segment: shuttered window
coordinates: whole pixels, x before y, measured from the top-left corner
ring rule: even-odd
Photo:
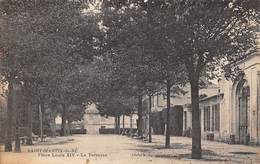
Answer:
[[[205,108],[204,106],[204,131],[210,131],[210,106],[206,106]]]
[[[212,131],[219,131],[220,129],[220,105],[218,104],[214,104],[216,105],[212,105]]]

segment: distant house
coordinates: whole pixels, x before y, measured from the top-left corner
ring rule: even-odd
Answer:
[[[99,134],[100,129],[113,129],[116,127],[115,122],[115,118],[113,117],[109,117],[101,116],[95,105],[96,104],[92,104],[87,107],[85,116],[84,117],[84,128],[87,129],[87,134]],[[134,114],[133,117],[125,116],[125,128],[130,128],[130,125],[132,121],[132,128],[136,128],[136,114]],[[122,128],[123,121],[123,117],[121,115],[120,119],[121,127]]]

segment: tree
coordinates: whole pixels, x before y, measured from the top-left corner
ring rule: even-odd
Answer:
[[[42,1],[34,0],[29,1],[1,1],[1,14],[6,15],[8,20],[7,29],[4,33],[1,33],[1,45],[3,45],[6,51],[5,55],[1,57],[1,74],[6,78],[2,79],[10,84],[9,92],[12,92],[12,85],[14,78],[24,84],[25,95],[30,96],[35,104],[42,104],[47,103],[52,96],[58,96],[54,91],[58,91],[59,80],[64,77],[64,73],[80,64],[92,57],[95,52],[95,37],[98,33],[98,28],[97,23],[93,16],[87,14],[83,14],[82,10],[86,2],[76,1],[52,1],[46,0]],[[8,142],[6,151],[10,151],[10,142]],[[9,105],[8,112],[11,111],[11,105]],[[35,100],[33,97],[37,95]],[[8,137],[10,135],[8,131]]]
[[[111,44],[116,44],[119,42],[121,46],[116,53],[122,55],[122,50],[125,55],[125,50],[131,50],[132,46],[136,50],[127,55],[132,55],[138,50],[142,50],[147,26],[136,26],[137,22],[145,22],[147,19],[147,10],[141,10],[150,3],[152,7],[159,6],[163,6],[158,15],[161,25],[158,31],[163,32],[166,42],[171,46],[175,53],[172,53],[172,57],[184,64],[191,87],[192,99],[192,123],[193,127],[192,144],[192,158],[201,158],[201,131],[199,117],[199,80],[201,76],[207,76],[211,78],[215,77],[219,68],[228,63],[232,63],[225,67],[225,72],[227,76],[231,76],[240,72],[235,63],[240,60],[248,56],[254,46],[254,31],[252,28],[255,20],[259,18],[259,12],[256,7],[257,1],[253,0],[231,1],[232,0],[218,1],[214,0],[208,1],[203,0],[199,1],[178,0],[174,1],[144,1],[135,0],[122,2],[120,1],[111,1],[107,2],[109,8],[106,12],[113,12],[109,18],[110,27],[117,27],[111,33],[115,34],[113,38],[117,38]],[[118,29],[119,33],[113,33]],[[126,33],[130,31],[133,35]],[[125,38],[121,40],[119,38]],[[136,53],[140,55],[141,53]]]
[[[121,133],[120,124],[120,116],[130,115],[131,114],[133,110],[133,106],[128,106],[127,102],[131,101],[130,103],[134,102],[133,101],[132,99],[126,99],[125,97],[116,95],[112,97],[107,97],[104,101],[97,103],[97,109],[98,109],[100,114],[104,116],[110,116],[115,117],[115,131],[119,134]],[[123,123],[124,125],[124,122]]]
[[[165,84],[167,89],[168,116],[169,116],[170,102],[170,88],[174,85],[176,85],[175,90],[176,92],[179,84],[185,83],[184,69],[179,69],[184,67],[179,62],[175,60],[174,56],[176,52],[173,47],[170,47],[163,30],[164,24],[160,24],[163,17],[161,12],[168,6],[168,3],[163,1],[147,1],[137,0],[124,2],[113,1],[106,3],[107,7],[104,11],[105,18],[104,23],[108,28],[108,37],[111,35],[110,41],[108,45],[113,54],[112,56],[121,71],[124,70],[128,76],[128,84],[136,87],[139,103],[138,108],[139,124],[138,128],[141,136],[141,132],[142,102],[142,96],[145,94],[151,94],[157,91],[159,89],[152,90],[148,88],[152,86],[147,86],[147,83],[152,82],[152,83],[159,82]],[[167,126],[166,147],[169,147],[170,142],[169,141],[170,135],[169,130],[169,126]],[[171,120],[167,117],[168,122]]]
[[[238,70],[235,63],[240,60],[246,58],[252,52],[254,45],[254,31],[252,27],[253,23],[259,15],[259,12],[256,7],[257,1],[252,0],[230,1],[229,0],[223,1],[212,0],[208,1],[188,1],[176,0],[168,4],[170,4],[166,10],[166,16],[164,21],[166,33],[168,40],[176,50],[178,56],[176,59],[180,61],[185,65],[191,87],[192,107],[192,158],[201,158],[201,133],[199,103],[199,79],[206,72],[209,78],[216,76],[218,69],[227,64],[232,62],[232,68],[225,72],[230,76],[240,72],[233,70]]]
[[[185,91],[180,87],[185,85],[187,81],[186,75],[186,71],[184,65],[176,59],[177,53],[175,48],[168,41],[163,29],[165,26],[165,24],[161,23],[163,19],[162,15],[164,14],[164,10],[168,5],[167,3],[162,1],[156,3],[160,3],[160,5],[154,5],[155,1],[148,1],[145,7],[147,11],[148,27],[149,33],[148,37],[150,45],[148,55],[150,55],[149,68],[154,72],[153,76],[155,81],[165,86],[162,88],[161,93],[165,89],[167,100],[167,105],[166,126],[165,147],[168,148],[170,147],[170,119],[171,97],[181,94],[185,94]]]
[[[85,95],[86,90],[85,87],[90,87],[83,85],[85,81],[89,79],[84,76],[84,75],[80,69],[75,69],[70,72],[66,72],[64,76],[64,77],[61,78],[61,83],[58,87],[56,92],[56,96],[54,96],[54,97],[61,106],[61,110],[58,112],[60,113],[62,118],[61,131],[61,136],[63,136],[67,135],[66,125],[66,121],[68,121],[68,125],[69,127],[72,121],[77,121],[83,119],[84,111],[85,113],[85,108],[84,103],[90,101],[90,99],[86,93]]]
[[[68,125],[68,133],[71,134],[72,134],[71,131],[71,123],[74,121],[79,121],[83,120],[83,119],[85,112],[85,106],[83,105],[70,105],[68,109],[67,115]]]
[[[116,125],[116,131],[119,131],[119,117],[122,115],[127,115],[131,114],[136,107],[136,100],[129,88],[124,84],[122,82],[124,78],[120,77],[115,71],[118,71],[114,69],[116,65],[110,61],[110,58],[104,56],[95,59],[89,67],[82,68],[82,73],[89,76],[86,80],[87,84],[82,84],[86,89],[85,93],[93,93],[87,97],[89,97],[89,103],[94,103],[99,111],[100,115],[106,116],[110,116],[115,117]]]
[[[143,109],[142,105],[143,97],[148,91],[149,86],[146,85],[153,79],[152,72],[148,65],[149,59],[146,54],[149,46],[149,34],[147,21],[147,17],[145,11],[139,6],[138,2],[130,1],[121,2],[113,1],[109,2],[105,1],[102,9],[103,13],[103,24],[106,28],[106,32],[105,43],[104,47],[106,54],[108,53],[111,60],[114,65],[114,72],[115,78],[122,84],[117,86],[121,86],[121,90],[131,95],[136,97],[138,101],[138,135],[143,138],[142,125],[142,121]]]

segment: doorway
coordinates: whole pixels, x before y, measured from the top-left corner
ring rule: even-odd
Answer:
[[[248,85],[244,85],[246,84],[244,81],[243,85],[238,88],[238,98],[239,118],[238,122],[239,126],[239,143],[242,144],[248,144],[249,140],[249,123],[248,125],[249,120],[248,118],[250,106],[250,89]]]

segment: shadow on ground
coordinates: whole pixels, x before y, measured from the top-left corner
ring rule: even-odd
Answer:
[[[165,146],[163,142],[162,145],[152,145],[153,143],[152,144],[142,145],[138,145],[138,147],[144,147],[152,149],[187,149],[192,146],[189,144],[185,144],[175,143],[171,144],[171,147],[169,148],[165,148]]]
[[[66,139],[64,140],[55,140],[57,141],[48,140],[44,142],[38,142],[33,145],[36,145],[44,146],[55,145],[62,145],[73,142],[74,141],[76,140],[72,139]]]
[[[177,154],[173,155],[165,154],[155,155],[156,158],[166,158],[176,160],[176,159],[181,160],[195,160],[191,158],[191,154],[189,153],[185,153],[187,154]],[[217,155],[215,156],[209,155],[211,156],[207,155],[203,155],[203,158],[201,159],[197,159],[200,161],[209,161],[207,162],[214,161],[222,162],[231,161],[227,158],[222,156]]]
[[[130,150],[135,151],[141,153],[147,153],[155,157],[156,158],[160,158],[176,160],[192,160],[194,159],[191,159],[191,155],[190,153],[186,153],[178,154],[175,152],[171,154],[162,154],[162,152],[157,152],[157,150],[160,150],[167,149],[163,146],[165,145],[138,145],[136,149],[127,149]],[[218,154],[215,152],[211,150],[206,150],[206,149],[202,151],[203,157],[202,159],[199,159],[199,161],[210,162],[210,161],[225,162],[229,161],[229,162],[233,161],[234,157],[233,155],[224,155]],[[190,150],[190,144],[181,144],[177,143],[171,145],[171,148],[167,148],[168,150],[171,149],[169,150],[183,149]]]

